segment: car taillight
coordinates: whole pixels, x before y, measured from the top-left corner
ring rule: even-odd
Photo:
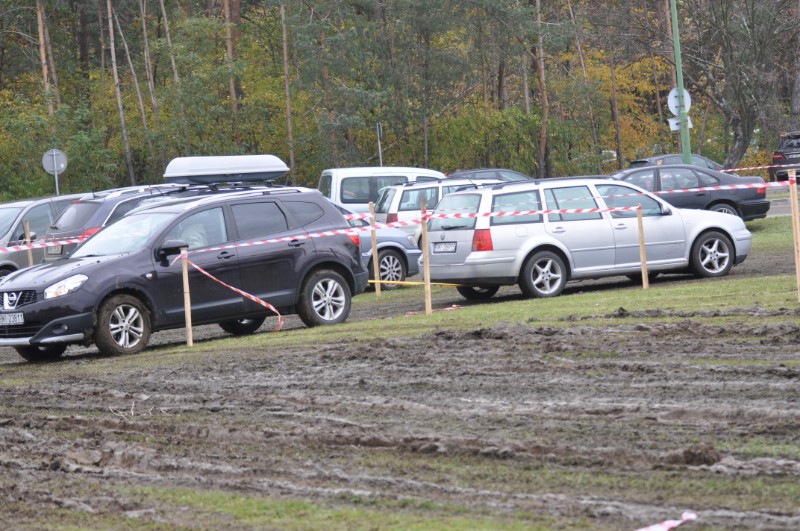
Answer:
[[[398,222],[398,215],[396,214],[387,214],[386,222],[389,223],[393,223]]]
[[[759,196],[763,196],[766,195],[766,187],[759,187],[757,188],[756,189],[757,193]]]
[[[352,233],[348,233],[348,237],[352,240],[356,247],[356,248],[360,248],[360,236],[357,234]]]
[[[80,234],[79,238],[84,239],[88,238],[99,231],[102,227],[96,227],[92,228],[86,229]]]
[[[785,157],[783,153],[779,152],[774,152],[772,156],[772,160],[774,164],[775,163],[785,161]]]
[[[472,252],[481,251],[492,251],[493,247],[490,230],[488,229],[479,229],[474,231],[473,239],[472,244]]]

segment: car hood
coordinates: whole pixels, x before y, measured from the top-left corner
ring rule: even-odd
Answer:
[[[0,280],[0,291],[4,291],[20,289],[31,289],[40,290],[54,283],[76,274],[82,273],[88,275],[109,262],[117,261],[131,254],[119,255],[96,256],[79,258],[71,258],[35,265],[10,274]]]

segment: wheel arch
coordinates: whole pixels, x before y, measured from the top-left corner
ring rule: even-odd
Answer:
[[[569,258],[565,252],[558,246],[550,244],[544,244],[533,248],[526,254],[520,265],[517,278],[520,281],[525,264],[538,252],[545,251],[553,252],[559,256],[563,262],[566,268],[567,280],[571,277],[571,263]]]
[[[156,329],[156,324],[158,315],[156,310],[157,306],[150,296],[143,290],[128,286],[114,288],[106,292],[99,299],[93,310],[93,322],[96,327],[97,323],[99,310],[105,301],[114,296],[123,294],[132,296],[142,301],[146,308],[150,316],[151,328]]]
[[[712,211],[715,207],[723,205],[728,207],[735,211],[740,218],[741,216],[741,211],[734,202],[724,199],[717,199],[707,205],[704,210]]]
[[[350,268],[340,262],[334,261],[323,261],[315,263],[302,273],[300,286],[304,285],[307,278],[314,273],[321,270],[330,269],[340,274],[346,281],[350,290],[351,295],[355,295],[356,283],[355,276]],[[298,290],[298,299],[299,297],[300,290]]]

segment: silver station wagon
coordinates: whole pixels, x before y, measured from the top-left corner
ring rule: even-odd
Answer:
[[[751,235],[741,218],[716,212],[677,208],[634,185],[602,178],[588,177],[537,180],[523,183],[505,183],[479,189],[456,192],[443,197],[433,216],[460,214],[456,217],[435,217],[429,221],[430,278],[434,282],[458,283],[458,292],[467,299],[485,299],[495,294],[500,286],[517,284],[527,297],[554,297],[561,293],[567,281],[622,275],[641,280],[641,261],[636,206],[641,205],[648,274],[650,278],[664,272],[692,273],[699,277],[720,277],[728,274],[733,266],[745,260],[751,249]],[[552,210],[557,213],[518,215],[496,214]],[[605,210],[610,208],[627,208],[631,210]]]

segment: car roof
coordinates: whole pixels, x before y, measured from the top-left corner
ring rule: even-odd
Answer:
[[[405,173],[422,173],[430,175],[445,176],[442,172],[428,168],[393,166],[378,166],[376,167],[358,167],[330,168],[323,170],[322,174],[332,174],[343,173],[345,177],[358,176],[381,175],[391,174],[400,172]]]
[[[266,187],[250,189],[226,191],[204,195],[195,195],[188,197],[176,197],[164,196],[163,200],[150,203],[145,203],[132,210],[129,214],[138,213],[144,211],[181,212],[202,206],[223,203],[237,198],[246,199],[270,196],[276,196],[292,194],[317,194],[323,197],[319,190],[303,187]]]

